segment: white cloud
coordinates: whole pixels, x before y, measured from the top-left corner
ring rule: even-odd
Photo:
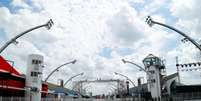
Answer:
[[[97,54],[102,47],[107,44],[110,37],[107,37],[107,35],[105,27],[107,19],[120,9],[126,5],[128,6],[125,1],[96,1],[98,2],[90,1],[79,2],[65,1],[58,2],[53,0],[51,1],[37,1],[42,6],[43,10],[39,12],[34,12],[30,9],[24,8],[19,10],[16,14],[12,14],[5,8],[0,8],[4,16],[2,16],[1,22],[4,21],[4,25],[2,25],[6,32],[7,40],[23,31],[40,24],[44,24],[50,18],[52,18],[55,24],[52,29],[48,31],[44,28],[38,29],[29,33],[18,40],[20,44],[16,46],[11,45],[4,52],[3,56],[7,57],[11,57],[16,61],[16,67],[21,71],[25,72],[26,62],[26,56],[31,53],[39,53],[44,55],[45,59],[46,68],[44,70],[44,77],[46,77],[48,73],[56,67],[61,64],[75,58],[78,59],[78,63],[74,65],[67,66],[71,69],[62,69],[67,72],[73,72],[73,74],[79,73],[83,71],[88,75],[95,71],[91,77],[102,76],[97,69],[102,67],[98,65],[99,60],[96,59]],[[56,79],[50,79],[50,81],[56,82]],[[73,75],[69,73],[66,75],[67,77]],[[110,68],[106,68],[106,70],[100,70],[103,72]],[[16,59],[12,57],[20,57]],[[86,13],[80,13],[84,11]],[[62,75],[56,77],[62,77]],[[97,62],[98,64],[93,64]]]
[[[8,9],[5,7],[1,7],[0,12],[0,16],[1,14],[0,18],[1,19],[0,22],[1,20],[0,25],[2,27],[4,26],[2,25],[9,21],[10,17],[10,13]]]
[[[174,13],[172,14],[180,18],[189,19],[200,17],[200,14],[196,11],[200,11],[201,7],[200,9],[200,6],[197,6],[200,4],[200,0],[190,0],[176,1],[172,0],[171,8],[171,12]],[[187,12],[189,13],[186,13]]]
[[[200,26],[201,19],[200,21],[201,14],[197,12],[200,12],[201,7],[199,6],[200,2],[200,0],[183,0],[185,1],[180,2],[182,1],[172,1],[171,5],[171,9],[172,15],[176,16],[179,20],[177,23],[179,26],[182,26],[182,30],[189,31],[188,35],[192,36],[193,37],[197,40],[201,40],[200,39],[195,37],[200,37],[199,33],[201,32],[200,28],[201,24]],[[186,13],[187,12],[189,13]]]
[[[194,39],[195,39],[195,41],[199,42],[200,38],[200,34],[199,33],[201,32],[200,27],[201,27],[200,23],[201,19],[200,21],[201,16],[200,13],[199,14],[201,7],[200,9],[199,3],[200,5],[200,0],[191,0],[177,1],[173,0],[171,3],[170,9],[172,14],[173,15],[177,17],[179,19],[178,22],[176,22],[177,27],[181,30],[183,31],[188,35]],[[194,46],[189,42],[184,44],[179,48],[181,49],[179,54],[180,54],[181,59],[180,59],[182,63],[184,63],[195,62],[200,61],[200,51]],[[197,80],[199,78],[196,73],[191,73],[188,72],[184,73],[183,77],[187,77],[186,76],[194,78],[193,81],[196,77]],[[184,82],[186,82],[190,81],[192,79],[185,79]],[[195,83],[199,83],[201,82],[197,82]]]
[[[139,20],[138,15],[137,17],[135,9],[126,7],[122,7],[119,12],[114,15],[113,16],[108,22],[108,26],[111,32],[115,38],[115,43],[124,45],[125,46],[129,45],[133,45],[133,44],[138,42],[142,37],[143,39],[144,34],[143,30],[143,26]]]
[[[59,2],[56,0],[37,0],[32,2],[35,7],[40,8],[38,12],[34,11],[33,7],[25,7],[21,9],[15,14],[10,13],[8,9],[4,7],[0,7],[0,27],[5,29],[7,40],[21,32],[37,25],[43,24],[51,18],[53,19],[54,25],[49,31],[43,28],[33,31],[19,39],[19,45],[16,46],[12,45],[4,51],[3,56],[11,60],[15,61],[16,66],[20,71],[25,72],[27,54],[33,53],[42,54],[45,58],[44,78],[56,67],[73,59],[77,59],[79,61],[75,64],[64,67],[60,71],[50,78],[50,82],[56,83],[58,78],[67,80],[70,77],[81,72],[85,72],[85,75],[74,80],[86,79],[107,78],[118,78],[125,79],[125,78],[114,76],[113,72],[119,72],[126,75],[136,82],[137,78],[146,74],[137,71],[140,70],[132,65],[123,64],[121,60],[122,58],[129,59],[143,66],[142,61],[150,52],[158,56],[164,57],[168,62],[167,68],[171,68],[169,73],[176,72],[174,68],[174,59],[176,55],[183,56],[181,52],[185,53],[186,60],[194,54],[194,52],[188,51],[193,47],[183,48],[187,46],[181,46],[178,44],[179,47],[175,46],[171,48],[166,48],[168,44],[176,44],[169,41],[175,39],[175,34],[167,32],[160,28],[153,26],[153,28],[149,28],[144,21],[148,11],[153,12],[161,7],[165,2],[161,2],[157,0],[145,7],[143,11],[138,12],[128,3],[131,1],[121,0],[90,0],[86,1],[80,0],[72,1],[60,0]],[[110,59],[99,56],[99,52],[105,47],[109,47],[112,50]],[[131,54],[124,57],[122,56],[116,51],[119,48],[131,48],[134,52]],[[166,23],[166,18],[156,13],[153,18],[161,22]],[[14,5],[23,6],[19,2]],[[153,7],[157,9],[149,9]],[[200,24],[197,22],[196,26]],[[194,60],[190,58],[189,60]]]
[[[25,2],[25,0],[13,0],[11,4],[12,6],[17,7],[29,8],[29,7]]]

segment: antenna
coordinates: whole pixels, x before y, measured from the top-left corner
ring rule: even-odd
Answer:
[[[176,64],[178,76],[178,81],[180,84],[180,78],[179,69],[179,65],[178,56],[176,56]]]

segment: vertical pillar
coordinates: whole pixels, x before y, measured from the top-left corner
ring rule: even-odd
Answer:
[[[178,55],[176,58],[176,64],[178,76],[178,82],[180,83],[181,82],[180,79],[180,75],[179,70],[180,72],[179,67]]]
[[[126,81],[127,92],[127,96],[129,96],[129,81]]]
[[[26,78],[26,91],[25,96],[26,94],[26,100],[29,101],[41,101],[41,96],[42,80],[42,70],[43,60],[43,56],[34,54],[30,55],[28,57],[27,67]]]
[[[117,95],[121,96],[120,95],[120,80],[118,80],[117,83]]]
[[[141,83],[141,78],[140,77],[137,79],[138,83],[138,97],[140,101],[141,101],[142,88]]]
[[[160,75],[160,70],[154,66],[151,66],[149,71],[153,73],[151,74],[150,75],[150,79],[151,77],[150,82],[150,88],[152,96],[157,100],[155,101],[160,101],[161,94],[161,90]]]

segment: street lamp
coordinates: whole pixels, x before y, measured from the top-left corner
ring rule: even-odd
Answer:
[[[141,66],[133,62],[122,59],[122,62],[125,63],[129,63],[134,65],[139,68],[141,68],[139,69],[143,71],[148,75],[150,75],[150,72],[149,71],[145,71],[147,70],[145,69]]]
[[[77,60],[73,60],[73,61],[68,62],[61,65],[55,69],[46,77],[45,82],[47,82],[47,81],[52,74],[57,71],[59,71],[59,67],[60,68],[64,66],[72,63],[73,64],[75,64]]]
[[[107,87],[109,87],[113,89],[114,91],[115,93],[118,93],[116,92],[115,91],[119,90],[118,89],[118,85],[112,84],[114,83],[109,83]]]
[[[116,94],[115,90],[116,91],[117,90],[116,87],[110,86],[109,85],[108,90],[111,91],[111,95],[113,93],[115,96]]]
[[[44,27],[45,27],[49,30],[52,26],[54,24],[51,18],[46,24],[40,25],[27,30],[19,34],[8,41],[0,48],[0,52],[1,54],[4,50],[5,49],[12,43],[18,43],[16,40],[21,37],[27,33],[39,28]]]
[[[147,24],[151,27],[155,24],[157,24],[170,29],[173,30],[183,36],[185,40],[188,40],[194,45],[201,51],[201,46],[189,36],[184,33],[181,31],[175,28],[165,24],[159,22],[153,21],[151,17],[149,15],[146,19]]]
[[[139,68],[141,68],[139,69],[145,72],[147,72],[143,67],[133,62],[122,59],[122,61],[124,64],[129,63],[134,65]]]
[[[120,73],[114,72],[115,75],[119,75],[124,77],[131,82],[134,87],[135,87],[135,85],[133,81],[128,77]]]
[[[71,80],[76,77],[79,76],[85,75],[83,74],[85,73],[81,73],[76,75],[75,75],[69,78],[64,84],[64,86]]]
[[[87,96],[87,90],[88,90],[93,87],[90,85],[88,85],[82,88],[82,89]]]
[[[124,64],[129,63],[134,65],[139,68],[141,69],[139,70],[145,71],[143,72],[147,73],[147,76],[149,74],[143,67],[133,62],[122,59],[122,61]],[[139,98],[141,101],[141,94],[139,92]],[[139,86],[139,85],[138,84],[138,86]]]

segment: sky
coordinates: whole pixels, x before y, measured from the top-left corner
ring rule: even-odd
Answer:
[[[31,32],[18,39],[18,44],[12,44],[1,53],[4,58],[15,62],[15,68],[22,73],[26,73],[27,64],[27,58],[29,54],[39,54],[44,56],[44,65],[45,65],[43,77],[45,79],[50,72],[58,66],[73,59],[77,59],[77,63],[68,65],[62,68],[49,79],[49,82],[57,83],[60,78],[66,80],[72,76],[82,72],[84,72],[84,76],[77,77],[73,81],[81,80],[85,79],[94,80],[98,78],[105,79],[126,79],[122,77],[114,75],[114,72],[118,72],[127,76],[136,83],[138,77],[142,77],[146,78],[143,72],[133,65],[125,64],[122,63],[121,59],[126,59],[143,66],[142,60],[149,54],[153,54],[165,60],[167,74],[171,74],[176,72],[175,59],[177,55],[179,58],[179,63],[188,63],[200,61],[200,53],[196,47],[189,42],[184,43],[180,41],[184,38],[177,33],[165,28],[155,25],[153,27],[149,27],[145,22],[146,16],[151,16],[156,21],[170,25],[181,30],[198,42],[200,42],[201,22],[200,6],[201,0],[118,0],[39,0],[0,0],[0,46],[2,46],[10,39],[20,33],[28,29],[38,25],[45,24],[49,19],[53,20],[54,24],[50,30],[43,28],[38,29]],[[180,72],[181,82],[185,84],[200,84],[201,75],[200,71],[194,71],[192,72]],[[102,88],[108,89],[108,86],[104,84],[99,86],[94,84],[93,87],[89,87],[89,91],[93,91],[96,93],[102,93],[107,91]],[[72,82],[66,86],[71,88]]]

